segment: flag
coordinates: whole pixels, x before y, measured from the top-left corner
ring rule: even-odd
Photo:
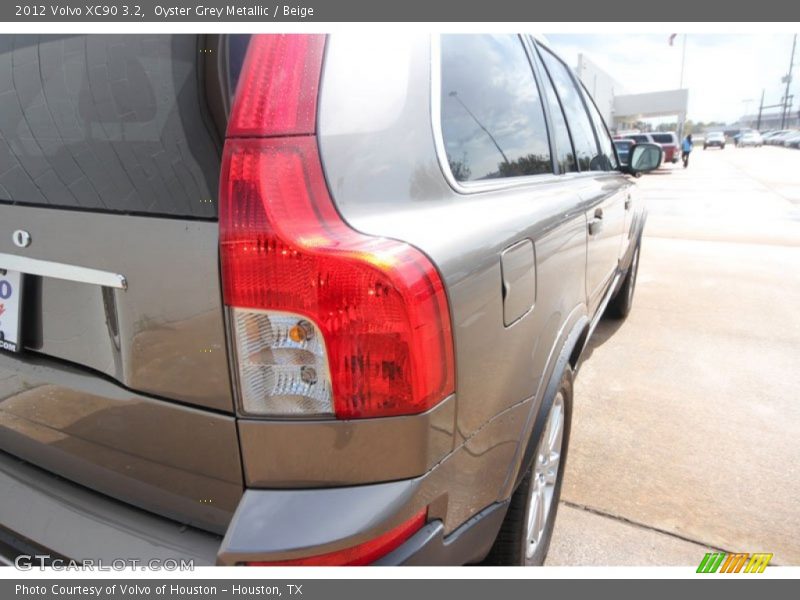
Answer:
[[[676,33],[669,35],[669,45],[672,46],[673,46],[674,40],[678,34],[674,34]]]

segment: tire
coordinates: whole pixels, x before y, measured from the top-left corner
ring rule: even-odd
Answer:
[[[629,267],[621,286],[607,306],[606,314],[614,318],[623,319],[627,317],[631,310],[637,277],[638,272],[640,248],[640,244],[637,244]]]
[[[573,376],[571,367],[567,365],[546,417],[531,466],[512,496],[505,518],[492,548],[483,563],[488,565],[527,566],[538,566],[544,563],[551,540],[558,508],[569,443],[573,396]],[[555,411],[560,411],[561,425],[557,469],[548,468],[540,459],[540,451],[549,433],[553,433],[548,425]],[[546,510],[540,522],[541,526],[536,542],[532,545],[527,533],[531,519],[531,503],[536,501]],[[538,494],[552,479],[552,485],[549,491],[549,502],[546,494]],[[550,475],[541,477],[541,470],[545,470]]]
[[[705,150],[707,150],[707,145],[704,145],[703,148]]]
[[[725,144],[722,144],[720,147],[721,150],[724,150],[725,148]]]

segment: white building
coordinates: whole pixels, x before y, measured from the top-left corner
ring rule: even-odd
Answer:
[[[629,129],[638,121],[649,118],[674,116],[681,127],[685,121],[688,103],[688,89],[677,89],[646,93],[632,94],[627,93],[623,86],[581,52],[578,56],[576,73],[593,97],[602,115],[613,131]],[[634,85],[635,81],[628,84]]]

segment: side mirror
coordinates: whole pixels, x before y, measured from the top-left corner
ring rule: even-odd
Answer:
[[[642,173],[651,171],[657,168],[661,165],[663,158],[663,150],[660,145],[651,143],[640,143],[633,146],[630,152],[629,157],[628,164],[623,167],[623,171],[638,177]]]

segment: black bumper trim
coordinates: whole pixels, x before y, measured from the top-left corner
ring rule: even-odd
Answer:
[[[429,523],[398,548],[373,564],[377,565],[400,565],[429,566],[474,564],[484,559],[490,550],[497,536],[508,508],[508,501],[503,501],[489,506],[471,518],[449,535],[445,536],[442,522],[437,520]]]

